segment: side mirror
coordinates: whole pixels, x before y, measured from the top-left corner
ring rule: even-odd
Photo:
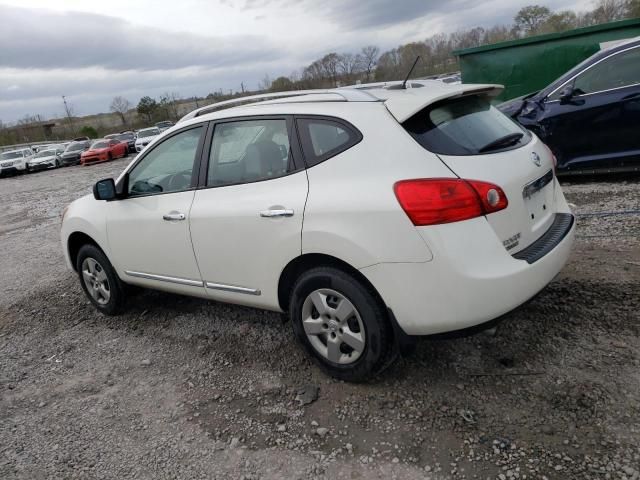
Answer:
[[[104,200],[108,201],[113,200],[117,198],[115,182],[112,178],[102,180],[98,181],[94,186],[93,190],[94,198],[97,200]]]
[[[572,85],[566,87],[561,91],[560,96],[559,98],[561,103],[569,103],[572,99],[574,96],[575,91]]]

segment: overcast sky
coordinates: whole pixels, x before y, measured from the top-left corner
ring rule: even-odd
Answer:
[[[288,75],[330,51],[358,51],[362,46],[373,44],[386,49],[414,40],[419,40],[440,32],[451,32],[462,28],[510,23],[518,8],[533,3],[545,4],[553,10],[566,9],[585,10],[591,8],[591,0],[218,0],[0,0],[0,121],[11,122],[30,114],[40,114],[47,118],[63,115],[62,95],[66,95],[76,115],[106,112],[113,97],[120,94],[136,104],[142,95],[156,97],[165,92],[178,92],[182,97],[203,96],[220,88],[238,90],[242,81],[248,89],[255,89],[264,76]]]

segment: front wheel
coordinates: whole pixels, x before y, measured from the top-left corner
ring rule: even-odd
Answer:
[[[114,269],[109,261],[102,251],[93,245],[84,245],[79,251],[77,259],[76,267],[82,287],[86,295],[91,302],[98,310],[107,315],[117,315],[124,309],[125,297],[123,285]]]
[[[354,382],[366,380],[380,371],[390,353],[392,336],[387,314],[383,303],[372,290],[357,279],[343,271],[332,267],[318,267],[305,272],[294,285],[289,311],[296,337],[306,351],[326,373],[338,379]]]

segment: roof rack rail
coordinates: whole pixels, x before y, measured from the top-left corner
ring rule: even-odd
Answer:
[[[365,92],[358,91],[350,88],[337,88],[333,89],[320,89],[298,90],[245,96],[214,103],[194,110],[181,118],[178,123],[219,110],[241,105],[246,104],[260,103],[264,101],[280,99],[292,98],[315,94],[333,94],[341,96],[343,101],[378,101],[377,98]]]

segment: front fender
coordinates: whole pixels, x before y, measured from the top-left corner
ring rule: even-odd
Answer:
[[[106,212],[107,202],[95,200],[91,194],[75,201],[68,206],[62,222],[61,233],[61,241],[63,250],[68,268],[75,269],[70,257],[69,246],[69,238],[75,233],[81,233],[91,238],[102,250],[106,254],[108,258],[111,258],[111,253],[108,242],[106,232]]]

